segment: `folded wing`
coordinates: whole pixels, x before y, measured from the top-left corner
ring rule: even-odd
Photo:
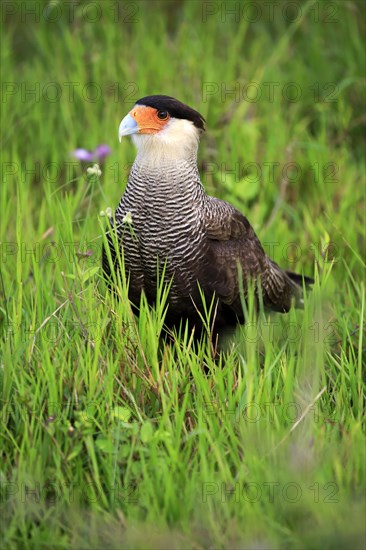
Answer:
[[[205,223],[206,235],[209,245],[209,260],[207,264],[207,272],[205,284],[210,292],[215,292],[216,296],[234,313],[240,318],[243,314],[240,298],[240,290],[239,277],[242,277],[242,285],[245,293],[248,287],[248,282],[252,281],[261,288],[261,292],[264,305],[269,309],[280,312],[287,312],[290,308],[293,301],[300,308],[302,304],[302,277],[283,270],[267,256],[258,238],[246,217],[230,204],[215,198],[210,197],[205,210]],[[305,277],[305,284],[311,284],[311,279]]]

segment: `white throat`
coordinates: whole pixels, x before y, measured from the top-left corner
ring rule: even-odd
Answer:
[[[132,135],[132,140],[137,149],[137,155],[136,160],[138,164],[161,165],[167,165],[196,160],[200,134],[198,130],[191,121],[180,119],[172,118],[163,130],[154,134],[136,134]]]

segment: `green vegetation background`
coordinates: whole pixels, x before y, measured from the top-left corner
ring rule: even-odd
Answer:
[[[198,1],[132,2],[28,2],[2,2],[1,65],[2,87],[0,324],[2,333],[0,376],[2,389],[1,486],[1,537],[6,548],[143,548],[362,548],[364,544],[364,391],[363,380],[365,128],[365,6],[363,2],[202,2]],[[100,253],[105,219],[98,213],[118,204],[135,152],[127,139],[117,144],[118,123],[139,97],[155,93],[170,94],[195,107],[208,119],[199,159],[202,178],[208,192],[232,202],[247,215],[269,252],[282,266],[316,276],[316,285],[303,310],[283,316],[262,314],[237,332],[234,345],[214,363],[208,341],[195,350],[186,333],[167,346],[158,344],[164,315],[164,291],[154,312],[142,302],[139,320],[131,314],[122,280],[119,300],[107,293],[100,274]],[[87,166],[72,159],[69,152],[78,147],[93,149],[103,142],[113,148],[99,178],[85,174]]]

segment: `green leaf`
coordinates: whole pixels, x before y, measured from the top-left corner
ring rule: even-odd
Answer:
[[[123,422],[128,422],[131,416],[131,411],[126,407],[125,407],[118,406],[114,408],[112,412],[112,416]]]
[[[153,438],[154,434],[154,430],[152,425],[150,422],[146,422],[142,425],[140,433],[140,438],[143,443],[147,443],[148,442]]]
[[[82,278],[82,282],[84,283],[98,272],[100,268],[100,266],[95,266],[88,269],[83,273]]]
[[[116,452],[116,450],[111,440],[103,437],[99,437],[96,441],[96,447],[101,451],[105,453],[112,453]]]
[[[68,453],[67,460],[68,462],[72,461],[74,458],[79,457],[81,452],[82,452],[83,447],[83,443],[82,442],[78,442],[73,448],[69,455]]]

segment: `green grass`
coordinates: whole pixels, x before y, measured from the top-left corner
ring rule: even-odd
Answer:
[[[109,1],[98,4],[103,17],[95,23],[87,2],[75,2],[74,17],[61,2],[48,12],[57,22],[46,22],[43,11],[51,2],[26,2],[41,9],[39,18],[25,15],[20,2],[9,5],[16,12],[3,20],[1,72],[5,85],[2,104],[1,263],[0,292],[2,423],[0,479],[2,546],[8,548],[364,548],[364,380],[364,244],[365,6],[357,1],[299,3],[303,15],[292,22],[294,7],[274,6],[273,19],[265,11],[251,24],[253,3],[241,4],[238,20],[222,11],[238,3],[158,2],[121,4],[118,22]],[[217,361],[213,360],[208,339],[195,348],[187,332],[168,345],[158,343],[164,317],[164,291],[155,311],[142,304],[140,318],[134,317],[127,300],[125,281],[120,281],[120,299],[106,291],[100,268],[102,236],[106,223],[99,211],[118,205],[135,152],[127,139],[118,145],[118,123],[138,98],[153,93],[171,94],[198,109],[208,119],[200,150],[200,171],[207,191],[236,205],[250,220],[269,253],[284,267],[316,276],[316,283],[303,311],[292,311],[287,315],[252,315]],[[114,149],[102,167],[101,179],[86,175],[86,166],[72,160],[69,152],[77,147],[93,148],[103,142]],[[94,102],[87,99],[93,91],[100,93]],[[70,83],[75,83],[73,96],[69,96]]]

